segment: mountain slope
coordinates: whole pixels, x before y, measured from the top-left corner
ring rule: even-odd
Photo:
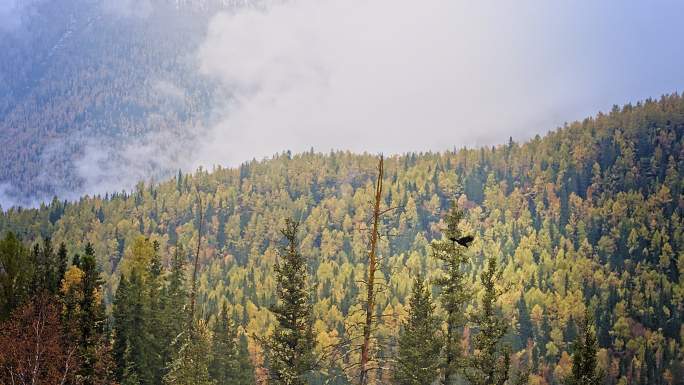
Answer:
[[[558,383],[568,371],[570,346],[586,304],[594,317],[600,346],[599,361],[610,383],[657,384],[683,378],[684,317],[684,189],[684,98],[675,95],[624,107],[572,124],[525,143],[443,153],[406,154],[387,158],[384,206],[401,208],[383,223],[384,229],[397,234],[382,243],[383,276],[389,288],[378,300],[378,312],[388,315],[378,333],[391,342],[398,329],[397,318],[404,314],[411,276],[420,271],[432,277],[439,264],[429,256],[429,242],[439,236],[445,211],[454,197],[466,211],[467,226],[476,234],[470,269],[474,286],[484,258],[494,254],[504,266],[503,285],[509,289],[502,299],[503,310],[510,319],[513,333],[508,337],[516,349],[515,363],[531,358],[535,383]],[[328,154],[283,154],[266,161],[247,163],[236,169],[201,170],[158,185],[139,184],[135,192],[104,197],[86,197],[70,205],[55,201],[36,210],[11,209],[0,216],[0,231],[13,230],[28,240],[50,235],[55,241],[68,241],[75,251],[92,241],[106,277],[109,299],[117,286],[117,273],[134,239],[141,235],[158,240],[168,259],[177,244],[194,245],[197,240],[197,190],[207,204],[199,298],[205,315],[215,315],[222,302],[229,301],[250,333],[263,335],[273,320],[266,307],[274,301],[273,265],[284,219],[290,215],[302,221],[302,251],[310,260],[310,270],[314,275],[316,328],[319,341],[333,341],[345,331],[345,317],[353,313],[367,246],[362,226],[369,216],[376,156],[340,152]]]
[[[0,203],[26,204],[55,195],[68,196],[74,191],[82,191],[85,182],[92,184],[105,177],[108,162],[132,162],[133,156],[126,157],[121,154],[128,144],[149,142],[159,135],[173,136],[175,140],[187,140],[188,127],[201,126],[208,116],[213,88],[199,73],[194,55],[205,34],[210,17],[220,9],[241,6],[240,2],[147,0],[139,2],[103,0],[23,0],[18,3],[20,24],[10,30],[0,29],[0,98],[0,142],[6,150],[0,153]],[[145,164],[148,176],[170,176],[178,167],[168,164]]]

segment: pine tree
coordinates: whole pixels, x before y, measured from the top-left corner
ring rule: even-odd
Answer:
[[[141,384],[153,384],[154,374],[155,368],[150,365],[150,359],[153,355],[151,340],[150,328],[157,326],[149,323],[149,307],[146,283],[141,272],[135,270],[131,273],[128,302],[129,312],[127,322],[127,343],[130,350],[129,361],[135,363],[136,374]]]
[[[165,285],[162,291],[160,300],[161,312],[159,327],[159,338],[162,349],[160,353],[162,363],[165,371],[172,358],[174,342],[178,339],[187,326],[189,315],[187,311],[188,299],[188,293],[186,283],[185,258],[182,247],[178,246],[174,254],[171,264],[171,269],[165,280]]]
[[[423,280],[419,275],[414,281],[408,318],[404,323],[399,338],[399,347],[396,367],[394,374],[395,383],[399,385],[431,385],[439,374],[442,340],[439,332],[441,321],[434,315],[435,306],[432,302],[430,291],[424,284]]]
[[[75,352],[78,357],[80,364],[78,375],[81,384],[88,385],[96,385],[108,383],[112,380],[113,365],[106,325],[106,316],[102,296],[102,280],[96,262],[92,246],[88,243],[85,255],[79,262],[79,266],[71,265],[62,276],[59,299],[62,306],[62,325],[65,336],[65,341],[73,342],[77,348]]]
[[[164,284],[162,275],[163,270],[159,253],[159,244],[156,240],[152,243],[154,252],[149,263],[147,274],[147,292],[148,316],[146,323],[150,326],[149,330],[150,336],[150,350],[151,355],[147,358],[150,366],[153,372],[155,384],[161,383],[163,377],[165,373],[165,352],[168,348],[171,341],[165,339],[166,335],[163,327],[165,311],[164,310],[164,299],[162,293]]]
[[[122,272],[114,300],[112,316],[113,320],[113,357],[116,365],[115,376],[118,382],[123,383],[123,378],[128,376],[126,372],[131,370],[127,365],[129,353],[128,339],[130,315],[130,310],[128,297],[129,295],[129,281]]]
[[[113,314],[114,322],[114,338],[113,355],[117,366],[116,377],[119,382],[124,383],[128,377],[135,375],[136,380],[143,384],[152,384],[155,376],[155,368],[150,363],[150,359],[154,354],[150,329],[158,325],[151,325],[149,321],[149,303],[144,280],[140,271],[134,269],[130,275],[130,279],[122,275],[121,281],[115,297]]]
[[[59,290],[59,281],[57,278],[57,273],[55,269],[57,265],[56,257],[49,237],[43,240],[42,244],[36,243],[32,249],[31,260],[34,267],[34,277],[31,289],[32,295],[37,295],[41,294],[45,291],[51,294],[57,294]]]
[[[509,348],[501,346],[501,340],[507,332],[507,324],[497,309],[497,302],[501,292],[496,286],[496,281],[501,278],[501,270],[498,269],[495,257],[489,257],[487,261],[487,267],[481,274],[481,282],[484,289],[484,293],[477,311],[473,317],[473,325],[477,332],[473,340],[473,352],[469,358],[469,364],[465,372],[466,377],[471,385],[504,385],[508,379],[508,374],[510,365]]]
[[[141,237],[135,240],[131,248],[131,255],[123,261],[121,282],[115,297],[113,313],[114,329],[114,338],[113,355],[117,365],[116,377],[119,382],[125,382],[127,378],[133,376],[143,385],[157,384],[159,373],[164,364],[160,360],[160,351],[159,340],[162,327],[159,317],[158,299],[154,298],[158,292],[158,278],[161,273],[157,244]]]
[[[243,333],[239,338],[239,346],[238,355],[239,373],[238,384],[251,385],[256,383],[255,378],[254,366],[250,357],[249,350],[249,346],[248,342],[247,335]]]
[[[446,385],[451,385],[463,363],[463,357],[461,343],[462,329],[467,321],[464,315],[465,306],[471,298],[470,289],[463,268],[469,261],[464,253],[470,242],[459,242],[459,240],[472,241],[471,237],[462,235],[459,225],[463,217],[463,212],[458,209],[454,202],[446,218],[447,228],[443,233],[443,239],[432,243],[432,256],[443,263],[443,273],[434,283],[441,287],[440,300],[447,315],[447,328],[444,352],[444,361],[442,367],[443,374],[442,383]]]
[[[28,298],[33,274],[33,266],[30,259],[28,251],[23,244],[12,232],[8,232],[0,242],[0,320],[7,319],[14,309],[18,307]]]
[[[242,368],[244,362],[241,362],[241,347],[236,326],[229,316],[227,305],[224,303],[221,313],[214,327],[212,342],[212,360],[209,367],[209,372],[212,379],[219,385],[251,385],[254,383],[247,382],[252,379],[242,370],[253,371],[250,367]]]
[[[307,270],[306,261],[299,251],[297,235],[299,223],[287,218],[285,228],[281,231],[286,240],[287,244],[279,254],[280,260],[274,268],[276,276],[278,302],[271,307],[277,322],[274,332],[265,342],[269,374],[274,384],[285,385],[301,385],[305,384],[304,376],[314,368],[313,352],[314,344],[312,328],[312,309],[307,281]]]
[[[534,327],[531,320],[527,306],[525,300],[524,295],[521,293],[520,297],[517,304],[518,316],[518,345],[516,350],[521,350],[526,348],[529,340],[533,337],[533,333]]]
[[[165,385],[214,385],[217,383],[211,379],[209,373],[209,364],[212,358],[211,353],[211,336],[209,331],[204,323],[200,321],[192,324],[189,331],[181,336],[178,342],[179,347],[174,359],[169,366],[169,370],[162,380]]]
[[[45,285],[44,289],[53,294],[57,294],[59,291],[61,277],[57,275],[59,274],[59,262],[56,255],[50,238],[46,237],[43,241],[43,245],[41,251],[42,256],[41,259],[44,264],[45,262],[44,272],[45,276],[44,279]]]
[[[598,346],[595,334],[591,324],[591,319],[587,310],[583,320],[581,321],[580,328],[577,338],[574,344],[574,353],[572,357],[572,369],[571,373],[565,380],[566,385],[598,385],[602,383],[602,374],[597,367],[597,350]]]
[[[64,242],[61,242],[57,254],[57,277],[56,275],[57,283],[56,281],[57,287],[61,287],[61,282],[67,269],[68,261],[68,257],[66,245]]]
[[[81,374],[84,379],[84,385],[96,384],[96,367],[100,366],[99,360],[109,360],[97,353],[107,350],[107,340],[105,335],[106,317],[104,306],[102,299],[101,287],[103,283],[96,261],[92,245],[88,243],[85,249],[85,254],[80,263],[83,274],[81,282],[81,297],[79,322],[80,338],[79,344],[83,363],[81,370]]]

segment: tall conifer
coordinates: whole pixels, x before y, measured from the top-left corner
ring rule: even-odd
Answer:
[[[447,316],[447,327],[444,351],[444,360],[442,365],[443,377],[441,382],[445,385],[451,385],[455,380],[457,372],[462,369],[463,359],[463,354],[461,345],[462,329],[465,325],[466,319],[464,314],[465,306],[471,298],[471,294],[464,267],[469,261],[464,251],[472,241],[472,237],[464,236],[459,226],[464,214],[454,203],[446,218],[447,229],[443,233],[443,238],[431,244],[433,257],[441,261],[443,265],[443,271],[441,276],[435,280],[436,284],[441,287],[440,300]]]
[[[399,345],[397,361],[394,374],[394,380],[397,385],[431,385],[439,374],[442,340],[439,332],[441,321],[434,315],[435,307],[432,301],[430,291],[424,284],[422,277],[419,276],[414,280],[408,318],[404,323],[399,338]]]
[[[481,283],[484,289],[484,293],[477,310],[473,317],[473,326],[476,331],[476,335],[473,339],[473,346],[474,352],[468,357],[469,364],[465,371],[466,377],[471,385],[504,385],[508,379],[510,362],[509,347],[501,345],[501,340],[507,332],[507,322],[500,314],[497,304],[501,292],[496,286],[496,281],[501,278],[501,270],[498,269],[496,260],[493,256],[488,258],[486,268],[481,274]]]
[[[269,374],[274,384],[285,385],[302,385],[306,383],[304,376],[313,369],[314,363],[313,355],[314,341],[312,329],[312,308],[309,289],[307,282],[307,267],[305,258],[300,254],[297,236],[299,224],[293,220],[287,219],[282,233],[287,243],[279,254],[279,261],[275,267],[278,302],[271,307],[277,322],[274,332],[266,342],[267,359],[269,366]]]
[[[574,344],[574,353],[572,357],[572,369],[571,373],[565,380],[566,385],[599,385],[602,381],[602,374],[597,367],[597,350],[598,346],[595,334],[592,327],[590,317],[587,311],[584,317],[580,324],[580,329]]]

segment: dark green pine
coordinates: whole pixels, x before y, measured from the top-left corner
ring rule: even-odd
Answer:
[[[277,322],[274,332],[266,341],[267,360],[272,383],[284,385],[305,385],[305,375],[313,369],[314,364],[313,355],[314,341],[312,327],[312,306],[310,301],[311,295],[308,288],[306,260],[299,251],[297,235],[299,225],[295,221],[288,219],[282,233],[287,243],[285,247],[280,251],[279,260],[274,269],[277,283],[277,303],[271,307]]]
[[[399,338],[399,344],[397,362],[394,373],[394,382],[399,385],[431,385],[439,374],[439,369],[441,365],[440,358],[442,347],[442,338],[440,334],[440,327],[441,321],[434,315],[435,307],[431,298],[430,291],[424,284],[422,277],[418,276],[414,280],[408,318],[404,323]]]

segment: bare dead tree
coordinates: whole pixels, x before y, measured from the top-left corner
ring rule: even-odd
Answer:
[[[318,358],[318,366],[325,372],[327,377],[326,384],[331,383],[342,376],[359,385],[368,385],[372,379],[371,373],[389,371],[390,366],[385,365],[391,361],[391,357],[378,350],[378,346],[383,346],[377,334],[379,330],[379,320],[383,318],[396,317],[396,315],[382,315],[376,314],[377,296],[388,290],[389,286],[384,281],[380,272],[384,272],[383,267],[384,257],[378,254],[378,249],[382,240],[399,235],[388,232],[383,232],[382,228],[384,216],[391,211],[402,208],[402,206],[383,208],[384,157],[380,156],[378,166],[373,199],[368,202],[372,208],[365,226],[358,226],[357,231],[368,234],[367,245],[367,262],[363,278],[355,281],[362,289],[364,299],[360,300],[359,307],[349,312],[346,317],[351,323],[344,322],[346,333],[335,343],[322,347],[322,352]]]
[[[374,317],[375,297],[376,293],[375,286],[375,274],[378,268],[377,253],[377,246],[379,235],[378,228],[380,217],[382,213],[380,208],[383,188],[384,162],[383,156],[381,154],[378,167],[378,175],[376,183],[372,222],[372,228],[370,236],[366,286],[365,319],[363,330],[363,339],[361,347],[361,354],[359,366],[359,385],[366,385],[368,380],[368,366],[370,360],[369,353],[371,338],[371,331],[373,327]]]

